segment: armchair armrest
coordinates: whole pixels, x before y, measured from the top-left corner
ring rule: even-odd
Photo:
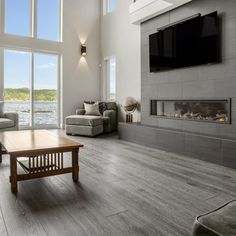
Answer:
[[[109,132],[113,131],[117,129],[117,112],[113,110],[105,110],[103,113],[103,117],[109,117],[109,119],[110,117],[109,122],[107,126],[109,127],[104,127],[104,130],[108,130],[106,131]]]
[[[18,129],[19,123],[19,117],[18,113],[14,112],[6,112],[5,114],[4,112],[4,117],[8,119],[15,121],[14,122],[15,127]]]
[[[106,117],[113,118],[114,117],[115,119],[116,115],[116,112],[113,110],[106,110],[103,112],[103,116]]]
[[[76,109],[76,115],[84,115],[85,113],[85,109]]]

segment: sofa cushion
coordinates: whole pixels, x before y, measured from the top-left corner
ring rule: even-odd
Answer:
[[[84,103],[85,113],[85,115],[100,116],[101,116],[101,114],[99,110],[99,106],[97,101],[96,103],[92,104]]]
[[[236,235],[236,200],[232,201],[217,209],[204,215],[197,217],[194,224],[193,231],[193,236],[219,236],[217,235],[231,236]]]
[[[78,115],[72,115],[67,117],[66,118],[66,124],[69,125],[77,125],[86,126],[90,126],[94,127],[95,126],[102,125],[103,123],[103,121],[101,117],[97,116]]]
[[[3,129],[13,127],[15,125],[13,120],[8,119],[4,118],[0,118],[0,129]]]

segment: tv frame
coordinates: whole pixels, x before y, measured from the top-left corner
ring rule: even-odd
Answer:
[[[217,64],[221,62],[221,44],[220,23],[220,18],[217,10],[204,15],[199,14],[201,13],[196,14],[191,17],[186,18],[182,20],[172,23],[157,29],[157,32],[154,33],[149,35],[149,69],[150,73],[156,73],[166,71],[179,70],[177,69],[189,68],[193,67],[200,66],[208,65]],[[150,52],[150,36],[155,35],[153,34],[158,34],[159,31],[163,31],[168,29],[169,28],[174,27],[178,25],[186,22],[191,20],[195,18],[199,18],[204,17],[211,14],[213,14],[216,13],[217,15],[217,38],[216,45],[217,43],[217,59],[213,62],[206,63],[202,63],[190,65],[182,66],[174,68],[158,69],[151,70],[151,66],[150,57],[151,57]]]

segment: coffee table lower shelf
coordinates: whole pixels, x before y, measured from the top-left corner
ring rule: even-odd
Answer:
[[[64,167],[64,160],[65,156],[63,151],[57,152],[48,152],[44,150],[43,153],[39,152],[33,156],[29,155],[27,158],[27,153],[24,153],[24,158],[29,161],[28,169],[23,167],[22,162],[17,160],[22,158],[22,155],[18,155],[10,154],[10,160],[11,174],[9,178],[11,185],[11,191],[16,194],[17,190],[17,182],[27,180],[45,177],[64,174],[72,173],[72,178],[76,183],[79,179],[79,154],[78,156],[79,148],[74,148],[70,151],[72,155],[72,167]],[[17,169],[18,164],[18,162],[20,167],[27,173],[23,174],[17,173]],[[69,150],[64,151],[68,152]],[[46,164],[50,163],[50,165]]]

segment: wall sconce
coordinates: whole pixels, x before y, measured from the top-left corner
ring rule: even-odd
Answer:
[[[87,54],[87,48],[85,44],[82,44],[81,47],[81,56],[85,57]]]

